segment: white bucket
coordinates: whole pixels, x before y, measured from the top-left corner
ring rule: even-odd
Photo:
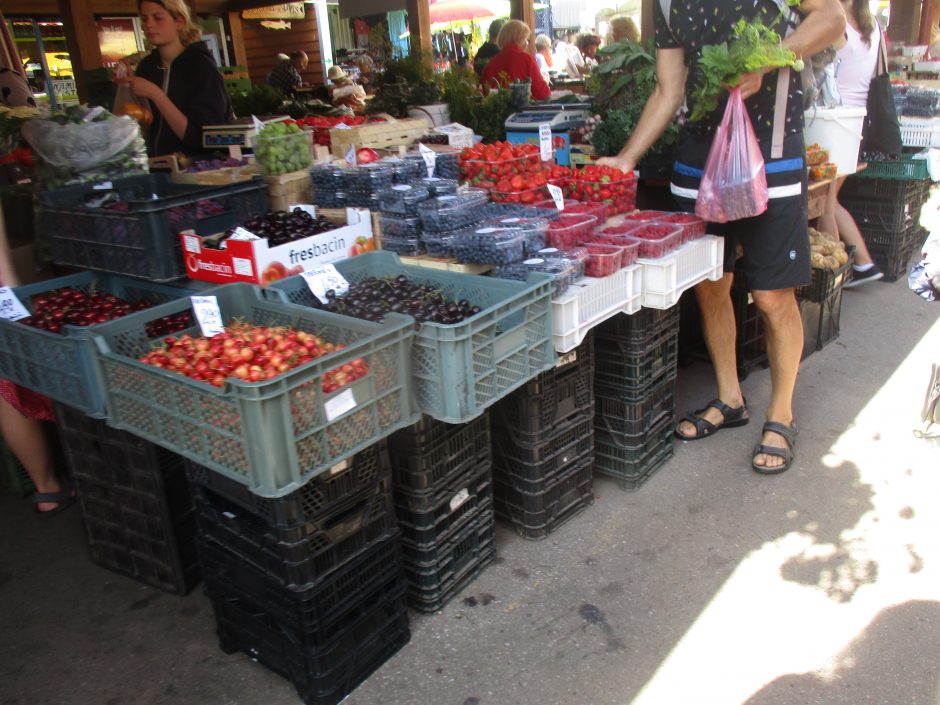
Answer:
[[[428,119],[432,127],[450,124],[449,109],[447,103],[440,103],[428,105],[410,107],[408,113],[410,117]]]
[[[807,145],[815,143],[830,152],[830,162],[836,163],[838,175],[854,174],[857,170],[858,158],[862,135],[863,124],[866,111],[865,107],[841,107],[827,108],[820,107],[806,111],[805,116],[804,138]]]

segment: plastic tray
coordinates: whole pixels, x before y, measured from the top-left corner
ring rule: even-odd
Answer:
[[[686,244],[665,257],[657,259],[638,259],[638,263],[643,266],[643,282],[642,305],[645,307],[665,309],[674,306],[683,292],[705,279],[716,281],[723,277],[723,263],[724,249],[723,238],[712,236],[706,236]]]
[[[494,479],[494,504],[497,517],[509,522],[522,538],[534,540],[543,539],[572,517],[594,502],[593,488],[592,458],[588,458],[571,468],[569,473],[544,492],[533,494],[523,493]]]
[[[383,240],[388,237],[399,238],[421,238],[423,230],[420,219],[416,217],[403,218],[388,216],[380,216],[379,221],[381,236]]]
[[[265,211],[267,207],[266,186],[260,178],[229,185],[208,187],[172,184],[165,173],[130,177],[109,182],[128,206],[127,211],[85,207],[86,198],[105,193],[92,184],[85,184],[39,193],[45,229],[49,236],[52,258],[56,263],[121,274],[161,282],[184,278],[186,271],[180,247],[179,232],[192,227],[199,235],[207,236],[224,230]]]
[[[425,322],[415,333],[411,362],[414,392],[420,411],[436,419],[453,423],[462,423],[476,417],[492,404],[554,363],[551,332],[551,307],[552,279],[546,275],[533,274],[525,283],[404,265],[394,253],[370,252],[336,263],[336,269],[349,281],[359,281],[371,276],[380,277],[403,274],[414,281],[430,283],[440,287],[446,300],[466,299],[484,310],[459,324],[445,325]],[[313,297],[302,277],[293,277],[275,283],[266,289],[269,294],[294,303],[309,304]]]
[[[415,186],[405,183],[398,183],[379,193],[380,210],[385,214],[411,218],[417,217],[419,204],[425,201],[430,197],[427,189],[421,186]]]
[[[619,313],[633,313],[639,310],[643,294],[643,280],[644,268],[639,263],[619,270],[609,277],[597,279],[585,278],[575,282],[564,295],[552,301],[553,338],[555,349],[561,353],[569,352],[582,342],[589,331],[598,324]]]
[[[664,214],[654,222],[680,226],[682,227],[682,243],[686,243],[705,235],[707,226],[706,221],[693,214],[687,213],[674,212]]]
[[[586,214],[593,215],[598,218],[598,223],[605,223],[609,215],[607,205],[603,203],[593,202],[584,202],[573,199],[564,199],[564,209],[562,212],[569,214]],[[553,199],[548,199],[532,204],[538,208],[550,211],[557,211],[557,207]]]
[[[613,245],[586,243],[585,246],[589,254],[585,270],[586,277],[600,278],[610,276],[620,269],[625,248]]]
[[[85,327],[67,326],[58,334],[17,322],[0,319],[0,376],[70,406],[96,418],[104,418],[106,414],[106,399],[103,377],[92,336],[103,324]],[[190,295],[205,286],[195,282],[182,282],[186,288],[131,279],[114,275],[84,272],[15,288],[14,292],[27,309],[32,312],[31,297],[66,287],[87,291],[94,290],[109,293],[131,301],[144,300],[152,304],[159,304]]]
[[[549,226],[549,221],[545,218],[528,217],[523,215],[506,215],[484,221],[484,225],[495,227],[518,229],[525,235],[525,251],[527,256],[534,256],[537,251],[545,247],[545,233]]]
[[[526,235],[522,230],[510,228],[484,227],[483,226],[462,231],[455,236],[455,253],[458,260],[463,263],[505,265],[520,262],[525,258]]]
[[[426,200],[418,206],[418,212],[425,230],[432,232],[448,232],[465,228],[480,222],[483,218],[480,209],[489,199],[487,192],[479,189],[472,189],[452,196],[442,196]]]
[[[683,233],[685,229],[681,226],[665,225],[655,222],[644,224],[640,224],[630,231],[626,235],[639,241],[638,258],[651,259],[656,259],[664,257],[675,250],[683,244]]]
[[[564,250],[576,247],[590,240],[599,223],[595,215],[579,214],[568,215],[563,213],[556,220],[552,221],[546,234],[546,245]]]
[[[425,248],[420,237],[414,236],[402,237],[383,235],[381,239],[381,249],[403,256],[417,256],[423,253]]]
[[[221,389],[137,361],[152,346],[145,327],[151,320],[187,309],[189,300],[168,303],[100,326],[95,335],[108,393],[109,424],[128,430],[209,468],[242,482],[261,496],[278,497],[290,493],[312,478],[418,418],[411,401],[409,362],[414,334],[412,318],[390,314],[382,325],[266,300],[260,288],[247,284],[231,284],[204,292],[216,296],[226,324],[239,319],[255,325],[283,325],[314,333],[345,348],[261,383],[229,381]],[[330,394],[322,393],[322,375],[360,357],[368,364],[369,374]]]
[[[311,479],[296,491],[278,498],[266,498],[253,493],[243,484],[190,461],[186,462],[187,475],[191,483],[198,485],[236,504],[241,508],[255,515],[262,521],[281,527],[296,527],[318,519],[331,512],[341,505],[376,493],[381,485],[387,487],[391,478],[391,469],[385,441],[381,441],[349,458],[339,462],[328,471]]]

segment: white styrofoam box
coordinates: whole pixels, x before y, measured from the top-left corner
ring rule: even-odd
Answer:
[[[689,242],[668,255],[657,259],[641,259],[637,262],[643,265],[643,284],[642,305],[649,308],[666,309],[676,304],[683,292],[706,279],[717,281],[723,276],[724,241],[722,237],[707,235],[705,237]]]
[[[913,71],[916,72],[940,72],[940,61],[915,61]]]
[[[914,45],[910,46],[901,46],[897,47],[900,51],[900,55],[911,57],[921,57],[926,54],[928,47],[927,45]]]
[[[900,117],[900,132],[903,145],[913,147],[940,147],[940,118],[916,118]]]
[[[638,263],[617,271],[609,277],[597,278],[583,278],[571,285],[564,295],[552,301],[552,316],[554,345],[557,352],[564,353],[573,349],[581,343],[589,330],[600,323],[621,312],[629,314],[635,313],[641,306],[643,268]]]

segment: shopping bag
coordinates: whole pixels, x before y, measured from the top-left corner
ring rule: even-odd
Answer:
[[[134,94],[130,86],[131,73],[127,65],[119,61],[113,70],[117,87],[115,97],[113,115],[127,115],[137,121],[141,128],[146,128],[153,122],[153,116],[149,103],[146,98],[139,97]]]
[[[715,135],[709,152],[695,205],[695,214],[709,222],[727,222],[760,215],[768,208],[768,191],[763,156],[739,89],[735,88],[731,92],[722,120]]]

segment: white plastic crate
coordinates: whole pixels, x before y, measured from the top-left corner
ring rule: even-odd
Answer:
[[[900,117],[900,132],[903,145],[913,147],[940,147],[940,118],[916,118]]]
[[[915,61],[913,71],[916,72],[924,72],[929,73],[940,72],[940,61]]]
[[[716,236],[706,236],[684,245],[675,251],[664,257],[656,259],[638,259],[643,268],[642,306],[650,308],[665,309],[676,304],[683,292],[705,279],[716,281],[723,276],[724,239]]]
[[[581,343],[589,330],[600,323],[621,312],[629,314],[635,313],[641,306],[643,268],[637,263],[618,271],[609,277],[597,278],[583,278],[571,286],[565,294],[552,302],[552,318],[554,347],[557,352],[564,353],[573,349]]]
[[[900,55],[910,57],[921,57],[926,54],[928,47],[927,45],[913,45],[909,46],[902,46],[896,47],[899,49]]]

